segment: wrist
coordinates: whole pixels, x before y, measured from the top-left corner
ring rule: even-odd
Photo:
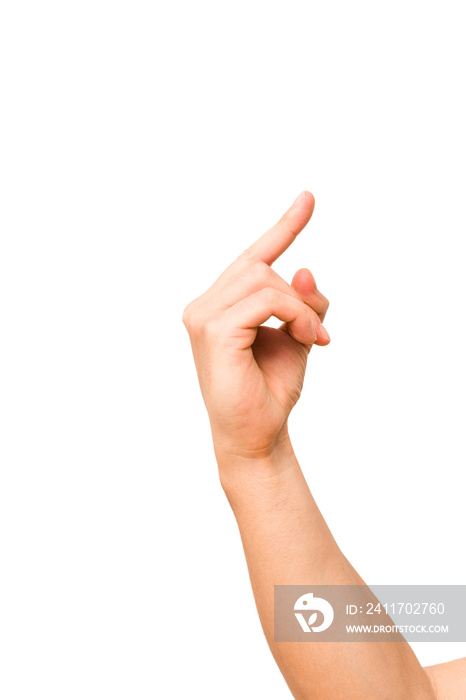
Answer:
[[[277,462],[292,451],[286,420],[280,429],[273,437],[265,434],[261,435],[256,432],[248,436],[247,440],[238,440],[234,435],[234,431],[228,432],[216,430],[211,419],[211,425],[213,444],[219,469],[224,465],[232,461],[238,461],[248,463],[252,466],[256,464]]]
[[[290,440],[286,430],[268,449],[250,451],[241,449],[227,449],[214,438],[214,446],[221,485],[227,497],[231,504],[257,497],[261,498],[263,494],[279,489],[285,474],[292,469],[300,469]]]

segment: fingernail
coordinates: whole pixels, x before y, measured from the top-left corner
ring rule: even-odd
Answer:
[[[294,202],[294,205],[298,203],[305,198],[306,194],[306,191],[304,191],[300,193]]]
[[[330,341],[330,337],[327,331],[324,327],[325,326],[321,325],[320,328],[321,333],[324,339],[325,339],[328,341]]]

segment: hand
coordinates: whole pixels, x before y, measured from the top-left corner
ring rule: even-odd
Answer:
[[[287,428],[288,415],[300,396],[309,352],[313,344],[326,345],[331,341],[322,324],[330,302],[317,290],[314,278],[308,269],[299,269],[289,286],[270,266],[286,250],[311,218],[314,207],[314,196],[308,192],[303,192],[275,226],[266,233],[232,263],[206,292],[186,306],[182,318],[189,332],[201,390],[209,415],[216,452],[252,458],[269,456],[280,443],[288,437]],[[262,325],[273,315],[284,323],[279,330]]]

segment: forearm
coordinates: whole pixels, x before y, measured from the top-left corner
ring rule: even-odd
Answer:
[[[435,697],[428,679],[408,644],[404,642],[342,643],[278,643],[273,640],[274,585],[365,584],[343,555],[335,541],[310,492],[289,441],[285,439],[277,452],[261,459],[241,459],[217,453],[221,482],[238,522],[260,619],[268,642],[277,662],[295,697],[323,700],[341,698],[346,700],[368,698],[430,700]]]
[[[237,520],[246,554],[251,577],[261,603],[273,601],[273,585],[307,584],[311,581],[316,584],[360,584],[364,583],[342,554],[316,504],[306,482],[289,440],[284,441],[276,454],[260,459],[240,461],[229,456],[218,455],[220,479],[224,490]]]

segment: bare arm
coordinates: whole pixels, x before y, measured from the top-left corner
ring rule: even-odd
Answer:
[[[309,490],[289,443],[285,443],[273,457],[253,466],[235,464],[243,477],[223,485],[238,522],[258,610],[266,637],[276,661],[296,698],[315,698],[321,700],[340,698],[347,700],[368,698],[372,699],[427,700],[435,697],[429,680],[407,642],[362,642],[358,643],[324,642],[303,643],[299,642],[274,642],[273,612],[274,608],[274,584],[365,584],[341,552],[331,534]],[[233,466],[226,457],[227,469]],[[221,470],[224,463],[220,456]]]
[[[286,249],[311,218],[315,198],[309,193],[303,193],[280,221],[232,264],[206,293],[187,306],[183,318],[189,332],[201,388],[209,415],[221,482],[238,522],[260,619],[271,650],[295,698],[326,700],[337,698],[353,699],[436,700],[430,674],[424,672],[407,642],[347,643],[278,643],[273,640],[273,594],[275,584],[364,584],[362,580],[343,555],[332,536],[307,486],[288,437],[287,419],[301,392],[309,352],[313,344],[328,345],[329,337],[322,324],[328,307],[328,300],[318,291],[312,274],[306,269],[298,270],[290,286],[269,267]],[[262,326],[272,315],[284,322],[280,330]]]
[[[466,697],[466,658],[461,658],[456,660],[431,666],[425,668],[433,686],[437,700],[464,700]]]

